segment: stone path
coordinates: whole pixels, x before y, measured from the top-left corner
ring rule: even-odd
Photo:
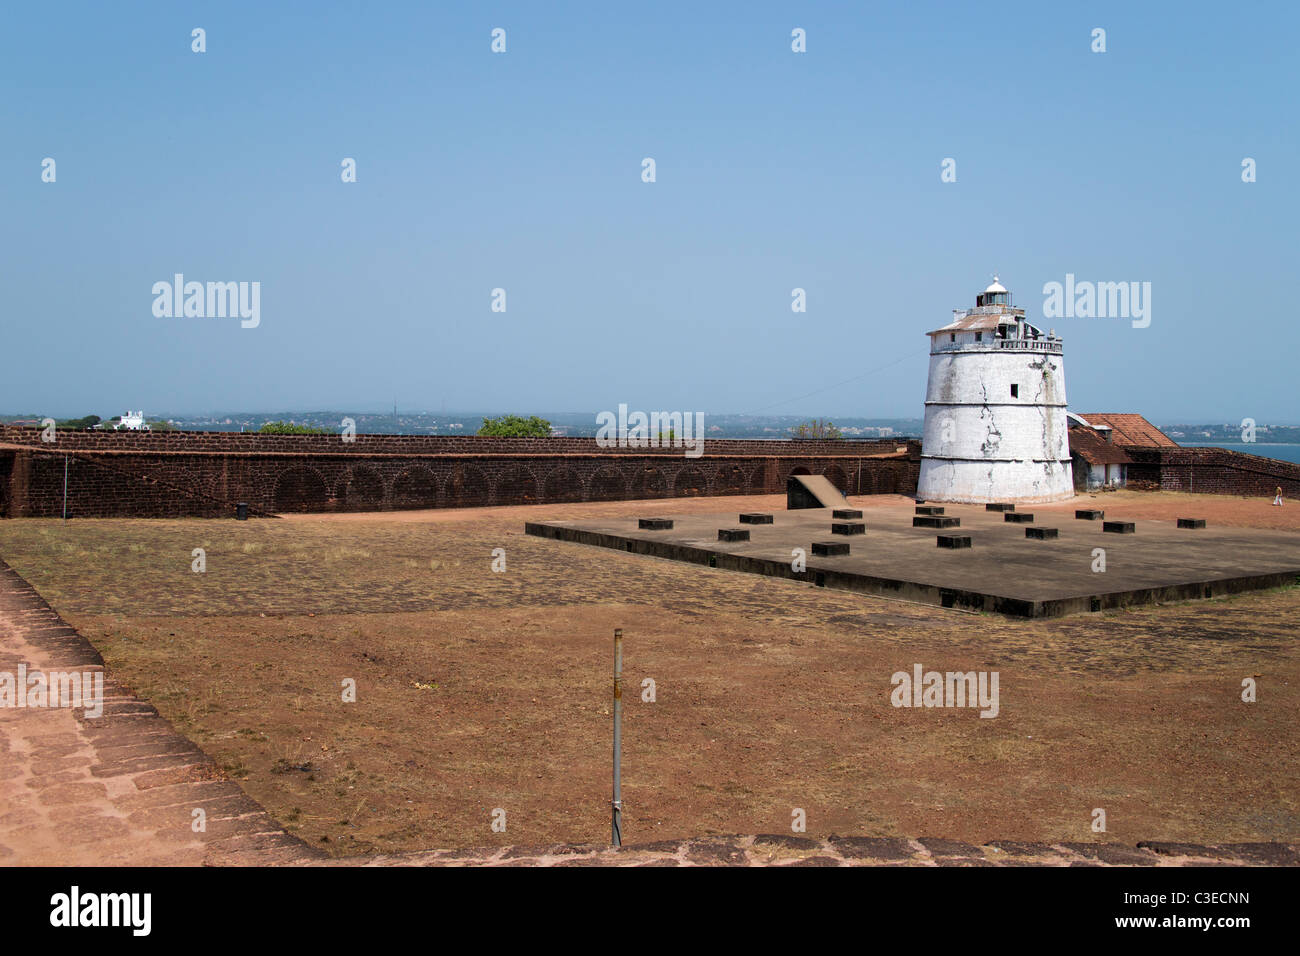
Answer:
[[[0,708],[0,863],[24,865],[170,865],[286,863],[315,858],[320,855],[287,833],[233,781],[225,778],[210,758],[180,734],[148,704],[110,677],[98,652],[72,628],[15,572],[0,560],[0,672],[16,674],[21,663],[28,671],[103,672],[104,713],[95,719],[71,708]],[[192,830],[196,808],[206,813],[206,833]]]
[[[999,842],[978,846],[937,839],[834,837],[815,839],[791,835],[730,836],[659,842],[624,848],[566,845],[419,851],[393,855],[332,859],[287,833],[205,754],[107,672],[100,654],[71,627],[15,572],[0,560],[0,673],[71,671],[104,674],[103,716],[91,718],[77,708],[0,708],[0,865],[230,865],[289,864],[385,866],[638,866],[1052,865],[1057,866],[1300,865],[1300,847],[1269,842],[1209,846],[1145,842],[1136,847],[1094,843],[1042,844]],[[206,813],[206,830],[194,832],[194,810]]]
[[[330,863],[375,866],[946,866],[1071,866],[1300,865],[1300,848],[1276,843],[1253,843],[1212,846],[1166,843],[1144,843],[1135,848],[1118,844],[1087,843],[1039,844],[1003,841],[977,846],[940,839],[837,837],[819,839],[788,835],[714,837],[652,843],[622,848],[565,845],[429,851],[335,861]]]

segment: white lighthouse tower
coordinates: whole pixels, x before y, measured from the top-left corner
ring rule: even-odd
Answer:
[[[1032,503],[1062,500],[1074,496],[1067,432],[1067,412],[1061,339],[1026,322],[1024,310],[1012,307],[1010,294],[995,277],[970,310],[955,310],[952,323],[932,332],[921,461],[917,496],[925,500],[978,503],[1000,501]]]

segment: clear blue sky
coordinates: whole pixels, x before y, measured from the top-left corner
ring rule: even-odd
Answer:
[[[0,409],[61,415],[329,408],[572,411],[616,408],[919,417],[923,410],[928,330],[943,324],[998,272],[1031,316],[1041,316],[1043,283],[1064,278],[1152,282],[1152,325],[1136,330],[1124,319],[1045,320],[1065,338],[1067,389],[1074,410],[1139,411],[1156,420],[1297,422],[1295,359],[1300,6],[1293,3],[299,3],[51,3],[10,5],[0,36],[0,194],[4,362]],[[261,327],[243,330],[236,319],[155,319],[151,286],[179,271],[191,280],[261,281]],[[808,313],[790,312],[791,288],[807,289]],[[357,159],[358,183],[340,182],[342,158]],[[489,311],[492,288],[507,289],[507,313]],[[807,54],[790,52],[792,28],[807,30]],[[207,30],[207,53],[191,53],[191,28]],[[1258,182],[1241,182],[1242,157],[1257,159]],[[507,30],[507,53],[490,52],[492,28]],[[1106,29],[1107,53],[1090,52],[1092,28]],[[41,183],[42,158],[57,160],[57,183]],[[939,181],[944,157],[957,160],[957,183]],[[657,183],[641,182],[641,159],[656,159]]]

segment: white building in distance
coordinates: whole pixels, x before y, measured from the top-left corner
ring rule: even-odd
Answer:
[[[995,279],[978,297],[974,310],[955,310],[952,323],[932,332],[921,460],[917,497],[925,500],[976,503],[999,502],[1047,502],[1072,498],[1073,488],[1061,339],[1026,322],[1023,309],[1012,308],[1011,294]]]
[[[121,417],[119,424],[114,426],[114,430],[151,430],[149,425],[146,422],[142,410],[138,412],[129,411]]]

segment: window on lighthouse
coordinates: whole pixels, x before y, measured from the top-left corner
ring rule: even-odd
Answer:
[[[1010,389],[1011,397],[1016,398],[1018,397],[1018,384],[1011,384]]]

